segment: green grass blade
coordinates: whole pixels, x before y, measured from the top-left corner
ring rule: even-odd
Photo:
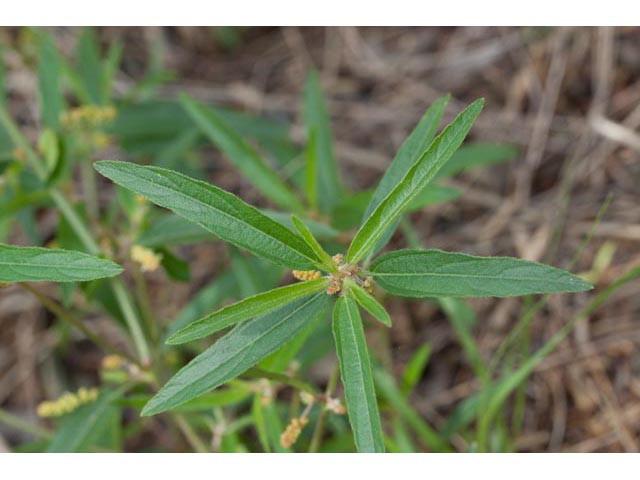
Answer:
[[[120,185],[144,196],[157,205],[167,208],[186,219],[199,225],[224,240],[281,265],[295,269],[311,269],[318,260],[313,252],[300,237],[282,225],[263,214],[234,195],[204,182],[196,180],[173,171],[156,167],[147,167],[125,162],[101,161],[94,164],[98,172]]]
[[[38,61],[39,96],[42,119],[44,125],[52,129],[56,129],[60,123],[60,116],[64,108],[64,101],[60,81],[61,71],[60,62],[56,48],[50,36],[45,33],[41,34]]]
[[[78,78],[87,94],[91,103],[98,104],[104,104],[103,91],[103,84],[102,65],[100,57],[100,51],[96,34],[94,28],[88,27],[83,30],[80,37],[76,51],[76,70]]]
[[[380,417],[374,387],[369,355],[367,350],[363,327],[356,302],[348,295],[343,295],[336,303],[333,315],[333,331],[339,360],[341,375],[344,387],[348,414],[358,452],[384,452],[384,445]]]
[[[241,374],[304,330],[320,315],[324,312],[331,298],[326,294],[320,293],[307,298],[303,298],[269,313],[240,324],[180,370],[149,402],[142,411],[142,415],[154,415],[174,408],[200,395],[217,387]]]
[[[389,228],[395,225],[400,216],[413,199],[425,188],[435,175],[462,143],[482,108],[484,103],[484,99],[479,99],[466,108],[432,143],[396,186],[375,209],[360,228],[352,242],[347,255],[347,262],[356,263],[374,247]]]
[[[308,245],[315,253],[323,265],[328,271],[332,271],[336,270],[335,264],[330,255],[326,252],[315,238],[307,225],[294,215],[290,217],[295,228]]]
[[[592,288],[591,284],[563,270],[534,262],[508,257],[481,257],[458,253],[445,252],[440,250],[398,250],[381,256],[371,265],[371,273],[382,288],[396,295],[415,297],[505,297],[541,293],[576,292],[586,291]]]
[[[414,353],[404,369],[402,377],[401,388],[402,393],[406,396],[410,395],[413,390],[420,380],[428,364],[431,353],[431,349],[430,345],[425,343],[418,348]]]
[[[222,150],[229,161],[244,174],[247,179],[262,193],[280,207],[296,211],[303,211],[303,206],[297,197],[280,178],[276,172],[266,164],[256,151],[247,144],[242,138],[213,108],[207,108],[184,94],[181,98],[182,106],[197,126],[209,140]]]
[[[226,306],[221,309],[194,322],[180,330],[167,339],[167,344],[179,344],[199,339],[238,323],[272,311],[296,300],[326,290],[328,279],[320,278],[312,281],[296,283],[264,292],[242,300],[234,304]]]
[[[69,250],[40,248],[41,247],[20,247],[0,244],[0,282],[32,282],[36,281],[71,282],[87,281],[119,275],[124,270],[120,266],[113,262],[83,253]]]
[[[391,327],[391,319],[388,313],[382,305],[371,295],[361,287],[354,282],[350,281],[348,284],[348,288],[353,295],[358,304],[368,312],[376,319],[388,327]]]
[[[307,137],[312,143],[315,150],[311,157],[315,160],[306,166],[316,167],[314,172],[307,171],[307,179],[314,175],[317,187],[315,191],[317,198],[317,206],[322,212],[329,213],[341,197],[342,190],[333,149],[333,140],[329,116],[317,73],[312,71],[307,78],[304,90],[303,111],[307,132]]]
[[[414,430],[425,445],[435,452],[447,452],[452,451],[447,444],[439,435],[412,407],[395,384],[393,377],[379,368],[374,371],[375,384],[381,396],[398,415],[405,420],[412,430]]]
[[[475,143],[475,144],[464,146],[454,153],[450,160],[440,169],[436,176],[438,179],[447,177],[451,177],[465,171],[475,168],[492,165],[510,160],[516,157],[518,153],[518,149],[512,146],[486,143]]]
[[[445,203],[455,200],[461,197],[463,193],[461,190],[452,187],[435,184],[431,184],[419,193],[409,204],[406,209],[407,212],[417,211],[429,206]]]

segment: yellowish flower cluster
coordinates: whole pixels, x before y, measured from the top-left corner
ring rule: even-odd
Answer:
[[[308,422],[308,418],[305,416],[298,418],[293,418],[282,434],[280,438],[280,443],[283,448],[289,448],[294,445],[302,431],[304,427]]]
[[[85,105],[62,113],[61,117],[61,121],[64,127],[69,128],[96,128],[104,125],[112,121],[116,116],[116,109],[111,106],[107,106]]]
[[[302,281],[312,280],[320,278],[322,275],[320,271],[311,270],[305,271],[297,270],[293,270],[292,273],[295,278]]]
[[[328,397],[326,400],[325,406],[326,410],[333,412],[334,414],[341,415],[345,414],[346,412],[345,406],[341,403],[340,399]]]
[[[138,245],[132,245],[130,252],[131,259],[139,264],[143,272],[151,272],[157,270],[162,259],[162,255],[156,253],[151,249]]]
[[[123,368],[127,363],[125,359],[119,355],[115,354],[110,354],[103,357],[101,364],[103,369],[108,370],[117,370]]]
[[[37,408],[37,415],[43,418],[48,417],[58,417],[72,412],[82,405],[93,402],[97,399],[99,393],[98,389],[81,387],[76,393],[65,392],[61,397],[53,401],[45,401],[40,403]]]

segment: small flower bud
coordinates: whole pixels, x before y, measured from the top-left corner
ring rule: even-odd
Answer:
[[[156,253],[151,249],[138,245],[132,245],[130,252],[131,259],[138,263],[140,265],[143,272],[149,272],[157,270],[162,259],[162,255]]]

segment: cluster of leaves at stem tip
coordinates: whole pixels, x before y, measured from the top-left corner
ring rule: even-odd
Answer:
[[[438,250],[402,249],[374,256],[386,244],[404,212],[438,174],[462,143],[483,107],[482,98],[473,102],[433,139],[448,99],[444,98],[434,103],[402,146],[371,199],[362,222],[345,253],[330,255],[315,237],[306,223],[295,215],[291,217],[292,229],[220,188],[167,169],[113,161],[97,162],[95,168],[105,177],[204,228],[223,240],[294,271],[297,277],[305,280],[255,295],[220,309],[178,330],[167,341],[172,345],[196,340],[230,327],[235,327],[179,371],[145,406],[142,415],[153,415],[172,409],[234,378],[302,333],[318,319],[324,318],[329,308],[333,308],[333,330],[348,413],[358,452],[380,452],[384,450],[381,422],[375,395],[371,363],[365,339],[360,307],[387,326],[391,325],[391,317],[371,293],[375,283],[391,294],[410,297],[503,297],[538,293],[575,292],[591,289],[591,285],[565,271],[530,261],[503,257],[481,257]],[[183,98],[184,105],[206,125],[209,133],[225,151],[253,155],[245,144],[225,131],[219,119],[207,114],[192,100]],[[323,153],[317,149],[309,154],[307,186],[311,195],[327,190],[321,182],[330,184],[334,170],[322,168],[323,175],[317,175],[317,163]],[[270,179],[270,196],[276,203],[289,204],[287,189],[277,179]],[[257,160],[242,164],[260,174],[262,164]],[[332,199],[318,196],[310,201],[319,207]],[[318,142],[318,132],[312,132],[311,144]]]

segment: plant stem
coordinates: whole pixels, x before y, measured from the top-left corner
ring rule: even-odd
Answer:
[[[52,434],[49,430],[43,428],[32,424],[0,408],[0,423],[8,426],[14,429],[25,432],[36,437],[47,439],[51,438]]]
[[[111,278],[110,283],[129,329],[140,358],[143,365],[148,365],[150,360],[150,352],[139,321],[130,298],[125,289],[122,282]]]
[[[131,356],[97,335],[90,330],[80,321],[73,316],[67,313],[62,307],[35,288],[28,284],[24,283],[19,283],[20,286],[35,296],[39,301],[43,305],[60,319],[66,322],[84,333],[86,337],[104,350],[122,357],[139,366],[139,362]]]
[[[92,222],[98,224],[99,214],[99,209],[97,191],[96,174],[89,156],[80,158],[80,165],[82,189],[86,201],[87,211]]]
[[[318,452],[322,439],[324,431],[324,425],[327,414],[327,409],[322,409],[320,413],[314,429],[308,452],[310,453],[314,453]],[[331,375],[325,391],[325,398],[328,399],[333,393],[336,387],[340,372],[338,363],[336,362],[335,366]]]
[[[192,448],[198,453],[207,453],[210,451],[201,439],[186,420],[183,415],[179,414],[174,414],[170,416],[183,434],[185,438]]]

